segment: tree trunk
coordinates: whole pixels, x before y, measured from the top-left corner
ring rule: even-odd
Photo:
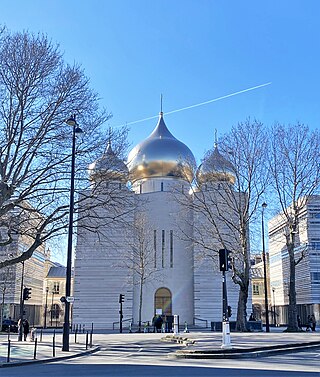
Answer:
[[[243,332],[247,331],[247,308],[248,296],[250,280],[250,261],[247,244],[247,236],[248,234],[246,230],[246,223],[241,224],[241,233],[240,233],[242,252],[244,261],[243,268],[243,272],[241,277],[239,276],[240,281],[238,283],[240,288],[239,292],[238,307],[236,328],[238,332],[239,331]]]
[[[238,304],[236,330],[239,331],[243,332],[247,331],[247,311],[246,311],[248,296],[248,290],[242,285],[240,285],[239,295]]]
[[[0,319],[0,329],[2,332],[2,327],[3,317],[4,309],[5,293],[5,289],[3,289],[2,296],[1,308]]]
[[[295,282],[296,270],[294,254],[294,243],[290,242],[287,246],[289,257],[289,296],[288,319],[288,326],[286,331],[291,332],[299,331],[298,325],[297,322],[297,314],[296,297]]]
[[[141,277],[140,282],[140,289],[139,306],[139,320],[138,318],[139,330],[137,331],[141,332],[141,324],[142,310],[143,294],[142,295],[143,287],[143,280]]]

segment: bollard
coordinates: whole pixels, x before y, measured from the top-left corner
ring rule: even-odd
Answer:
[[[53,338],[53,357],[55,357],[55,331],[54,329]]]
[[[36,360],[37,345],[37,338],[35,338],[34,349],[34,360]]]
[[[8,346],[7,359],[7,363],[11,362],[10,361],[10,356],[11,342],[9,338],[8,341]]]
[[[86,335],[86,351],[88,348],[88,335],[89,335],[87,330]]]
[[[174,327],[173,325],[174,332],[173,330],[175,336],[176,335],[179,333],[179,317],[178,315],[174,315]]]
[[[81,324],[79,324],[79,333],[81,333]]]
[[[223,321],[222,325],[223,325],[222,339],[222,343],[221,348],[232,348],[230,334],[230,327],[228,319],[227,321]]]
[[[184,324],[185,324],[184,333],[189,333],[187,321],[185,321]]]
[[[75,333],[75,343],[77,343],[77,334],[78,328],[76,328],[74,335]]]
[[[129,325],[129,333],[132,333],[132,322],[130,322]]]
[[[43,331],[41,328],[40,333],[40,342],[42,342]]]
[[[91,330],[90,335],[90,349],[92,346],[92,336],[93,332]]]
[[[85,332],[85,324],[83,324],[83,335]]]

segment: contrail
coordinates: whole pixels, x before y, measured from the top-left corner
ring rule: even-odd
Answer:
[[[270,82],[252,87],[245,89],[226,95],[213,99],[200,103],[192,105],[182,108],[174,110],[167,112],[164,113],[164,115],[167,115],[175,113],[189,109],[205,105],[211,103],[240,94],[257,89],[263,87],[270,85],[273,82]],[[130,125],[146,121],[152,119],[158,118],[158,114],[150,117],[131,122],[126,123],[125,125]]]

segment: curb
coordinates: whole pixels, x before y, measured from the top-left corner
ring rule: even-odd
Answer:
[[[4,363],[0,363],[0,368],[12,367],[25,365],[34,364],[40,364],[54,362],[59,361],[76,358],[79,357],[88,355],[96,352],[100,350],[100,346],[97,346],[97,347],[81,352],[70,355],[56,357],[54,358],[46,358],[39,360],[23,360],[15,362]]]
[[[172,356],[179,358],[206,359],[239,358],[247,358],[269,356],[276,354],[296,352],[308,349],[320,348],[320,341],[314,341],[316,342],[300,343],[294,343],[290,344],[269,346],[261,347],[256,347],[248,349],[240,348],[231,349],[199,350],[180,350],[175,352]]]

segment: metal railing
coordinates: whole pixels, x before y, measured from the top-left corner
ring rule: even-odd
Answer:
[[[133,322],[133,318],[128,318],[130,319],[126,319],[122,320],[122,323],[127,322],[131,322],[131,323]],[[117,322],[113,322],[113,330],[115,330],[115,325],[120,324],[120,321],[115,321]]]
[[[203,318],[194,317],[193,320],[193,325],[197,325],[196,321],[199,321],[205,323],[205,328],[208,328],[208,320],[202,319]]]

